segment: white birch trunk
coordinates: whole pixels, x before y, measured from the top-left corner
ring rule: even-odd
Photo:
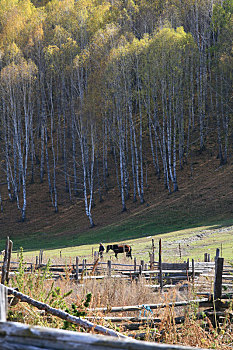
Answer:
[[[81,118],[81,116],[79,120],[79,124],[78,128],[76,125],[76,131],[77,129],[80,144],[81,156],[82,160],[83,176],[83,191],[84,195],[85,211],[90,223],[92,229],[95,225],[92,216],[91,212],[93,195],[93,182],[94,160],[95,154],[94,149],[94,144],[93,127],[91,127],[91,164],[90,185],[89,202],[88,199],[88,195],[87,191],[88,191],[87,185],[88,181],[87,170],[87,164],[86,153],[85,146],[86,148],[85,136],[86,130],[84,130],[83,122]]]

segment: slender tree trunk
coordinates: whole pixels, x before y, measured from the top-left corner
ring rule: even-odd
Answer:
[[[165,115],[166,111],[165,104],[165,84],[166,83],[162,82],[162,109],[163,117],[162,136],[162,155],[164,171],[164,187],[168,189],[169,193],[171,193],[169,181],[168,171],[167,162],[167,155],[166,138],[166,133],[165,135],[166,128],[165,130],[166,124],[166,119]]]
[[[50,113],[51,123],[50,127],[51,129],[50,133],[51,137],[51,146],[53,161],[53,185],[54,203],[55,213],[59,212],[58,211],[58,197],[57,193],[56,176],[56,158],[54,146],[53,130],[54,128],[54,115],[53,98],[52,87],[52,83],[51,81],[50,88],[50,99],[51,111]]]
[[[49,161],[48,146],[48,141],[47,124],[47,119],[46,117],[45,126],[45,151],[46,159],[47,169],[47,173],[49,189],[50,197],[52,205],[54,206],[53,195],[53,191],[51,182],[50,167]]]
[[[135,161],[134,150],[133,141],[132,120],[131,109],[129,106],[129,110],[130,118],[129,116],[130,132],[130,139],[131,157],[132,172],[133,184],[133,202],[135,202],[137,201],[136,192],[137,192],[136,185],[135,166]]]
[[[220,113],[219,102],[218,85],[218,77],[216,73],[215,80],[215,88],[216,93],[215,97],[216,101],[216,107],[215,105],[216,111],[217,127],[217,131],[218,149],[218,157],[220,160],[220,165],[224,164],[223,163],[222,143],[221,131],[220,122]]]
[[[107,178],[108,174],[107,157],[107,133],[106,120],[104,117],[103,126],[103,159],[102,163],[103,169],[103,179],[106,193],[108,191]]]
[[[88,186],[87,165],[87,161],[86,157],[87,153],[85,149],[86,146],[87,148],[87,144],[85,140],[87,130],[85,130],[82,120],[80,116],[79,123],[79,127],[76,127],[78,134],[80,145],[82,162],[83,174],[83,191],[84,195],[85,211],[90,223],[92,229],[95,225],[92,216],[91,211],[92,207],[93,191],[93,179],[95,152],[94,145],[94,141],[93,128],[91,125],[91,160],[90,175],[89,196],[89,203],[88,200],[88,189],[87,184]]]
[[[137,59],[136,57],[136,62],[137,80],[137,90],[138,98],[139,114],[140,118],[139,135],[139,145],[140,163],[140,196],[139,194],[140,199],[140,203],[143,204],[144,202],[144,183],[143,164],[143,148],[142,143],[143,145],[142,136],[142,117],[141,98],[140,94],[141,86],[140,88],[141,84],[139,77],[138,57]]]
[[[65,87],[64,79],[62,76],[61,96],[61,109],[63,120],[63,164],[65,183],[65,190],[68,194],[69,190],[68,185],[67,164],[67,158],[66,133],[67,122],[66,117],[66,111],[64,103]]]
[[[76,160],[76,145],[75,128],[75,117],[74,102],[73,93],[71,93],[71,110],[72,126],[71,130],[72,136],[72,151],[73,167],[74,185],[74,195],[77,196],[78,194],[77,181],[77,177]]]
[[[6,172],[7,186],[9,199],[12,201],[11,187],[10,180],[10,173],[9,154],[9,150],[8,146],[10,142],[8,134],[9,130],[8,125],[8,118],[6,112],[5,103],[4,101],[5,95],[2,100],[3,116],[2,120],[3,120],[4,133],[5,149],[5,156]]]
[[[176,170],[176,143],[177,125],[177,108],[175,108],[174,103],[176,102],[173,102],[173,187],[174,192],[178,191],[177,177]],[[175,89],[173,84],[173,101],[175,100],[175,95],[178,96],[178,92],[175,92]],[[174,85],[174,82],[173,83]]]
[[[96,155],[96,168],[97,182],[99,197],[99,201],[100,203],[103,202],[102,192],[100,180],[99,169],[99,150]]]

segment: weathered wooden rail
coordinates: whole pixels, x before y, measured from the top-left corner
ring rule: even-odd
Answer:
[[[95,350],[113,350],[111,349],[125,350],[201,350],[205,349],[186,347],[188,346],[162,344],[139,341],[129,338],[122,340],[120,340],[110,337],[82,333],[62,330],[38,327],[34,326],[34,327],[23,324],[8,322],[0,322],[0,346],[1,350],[38,350],[42,349],[53,350],[68,350],[72,349]]]
[[[214,303],[207,298],[202,298],[204,299],[195,299],[191,300],[174,302],[168,303],[148,304],[135,305],[131,306],[121,306],[113,307],[93,308],[89,309],[88,311],[96,312],[109,313],[124,312],[135,311],[139,311],[144,309],[147,307],[152,310],[164,308],[169,307],[177,307],[186,306],[192,304],[197,304],[201,307],[202,306],[212,306],[213,304]]]

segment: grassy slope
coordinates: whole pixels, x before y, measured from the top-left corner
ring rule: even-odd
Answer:
[[[160,233],[155,235],[150,235],[150,231],[142,235],[145,237],[135,238],[137,239],[128,238],[127,241],[133,248],[133,255],[140,259],[149,260],[148,252],[151,251],[151,240],[153,237],[157,248],[160,237],[162,238],[163,246],[163,256],[165,261],[178,261],[180,260],[178,247],[180,242],[182,252],[182,256],[181,260],[188,258],[203,259],[204,253],[210,253],[213,259],[217,247],[220,248],[222,244],[223,257],[230,261],[233,257],[233,220],[228,220],[226,221],[216,222],[206,226],[198,226],[191,228],[183,229],[166,233]],[[73,257],[77,256],[86,257],[91,256],[92,248],[98,251],[98,243],[91,243],[103,237],[102,241],[114,242],[114,238],[117,238],[115,242],[119,241],[118,236],[113,234],[116,232],[116,227],[112,227],[111,231],[107,229],[99,230],[95,238],[91,237],[81,236],[80,238],[85,237],[85,243],[83,243],[84,239],[80,240],[76,239],[72,239],[72,248],[71,246],[54,249],[48,247],[46,251],[46,257],[59,257],[60,250],[62,250],[62,256]],[[33,256],[38,255],[37,249],[26,252],[25,256]],[[124,232],[121,226],[117,226],[117,228],[120,232]],[[199,238],[200,234],[208,235]],[[109,231],[112,234],[108,235]],[[106,258],[110,256],[107,254]],[[125,239],[119,239],[122,241]]]
[[[233,230],[221,231],[211,235],[207,235],[192,241],[183,241],[185,237],[194,237],[198,232],[203,230],[207,227],[211,229],[217,226],[226,227],[233,225],[233,205],[232,164],[219,168],[216,159],[202,156],[194,163],[194,175],[190,178],[190,170],[187,166],[179,175],[179,192],[169,195],[163,190],[162,185],[149,176],[147,181],[150,185],[145,192],[146,203],[142,205],[138,203],[127,202],[128,212],[120,213],[120,199],[115,193],[113,197],[114,188],[106,195],[105,200],[102,204],[97,203],[93,211],[94,218],[97,225],[95,229],[88,229],[88,222],[84,213],[82,201],[77,200],[71,204],[66,197],[60,198],[59,214],[54,214],[49,202],[47,184],[33,185],[28,192],[28,221],[24,223],[19,222],[16,217],[15,204],[7,201],[7,194],[3,193],[4,205],[4,211],[0,219],[0,249],[4,247],[4,238],[8,233],[13,238],[15,250],[22,246],[30,254],[35,255],[39,248],[52,250],[46,254],[57,255],[56,249],[62,249],[69,256],[90,254],[92,247],[96,248],[100,241],[107,242],[127,241],[133,245],[133,250],[139,258],[147,258],[152,236],[157,240],[163,237],[165,259],[177,259],[179,255],[177,248],[180,240],[184,256],[199,258],[206,252],[213,254],[216,247],[223,243],[224,255],[229,258],[233,257]],[[169,241],[174,241],[173,245],[168,246]]]

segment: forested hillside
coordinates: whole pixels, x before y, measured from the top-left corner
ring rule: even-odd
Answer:
[[[126,211],[128,206],[135,202],[138,208],[147,200],[146,187],[151,187],[156,204],[156,192],[175,193],[187,177],[192,175],[196,159],[203,156],[207,165],[209,157],[218,158],[219,166],[228,167],[232,160],[233,84],[233,0],[95,0],[0,0],[0,98],[1,188],[1,209],[4,215],[5,203],[11,202],[11,218],[24,221],[37,215],[38,205],[27,216],[27,197],[35,198],[43,193],[44,198],[48,198],[54,210],[50,208],[46,200],[40,202],[40,207],[51,212],[51,216],[59,215],[59,207],[64,198],[72,204],[72,210],[76,211],[78,206],[83,205],[91,227],[96,224],[92,209],[101,206],[100,202],[114,200],[115,212]]]

